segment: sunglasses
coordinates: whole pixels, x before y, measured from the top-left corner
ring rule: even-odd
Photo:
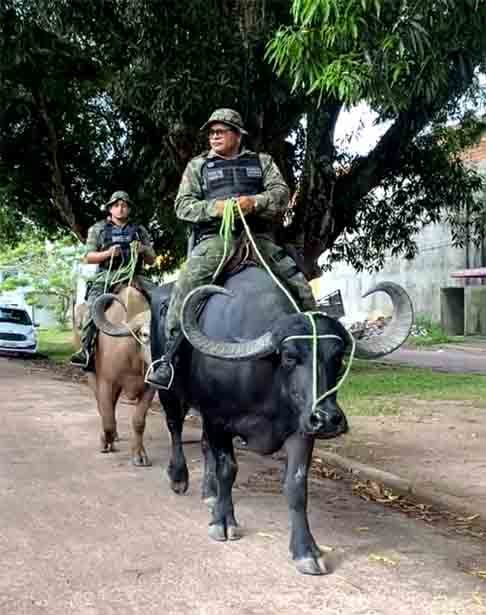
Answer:
[[[226,133],[231,132],[234,130],[230,128],[221,128],[219,129],[210,129],[208,132],[209,138],[224,136]]]

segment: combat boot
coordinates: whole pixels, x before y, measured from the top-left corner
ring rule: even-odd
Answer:
[[[173,361],[176,351],[179,345],[179,339],[182,335],[177,335],[169,338],[166,343],[164,355],[158,360],[154,362],[147,372],[145,379],[146,382],[158,389],[170,390],[174,379],[175,373]]]

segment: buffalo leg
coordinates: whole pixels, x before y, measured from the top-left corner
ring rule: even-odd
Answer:
[[[233,540],[238,540],[241,536],[234,514],[234,510],[232,498],[232,489],[237,473],[237,463],[234,454],[233,442],[231,436],[224,434],[214,434],[211,430],[207,430],[206,432],[215,464],[217,487],[217,497],[211,511],[212,517],[209,529],[209,536],[213,539],[218,541]]]
[[[147,467],[152,465],[149,459],[144,446],[143,439],[146,423],[146,415],[154,396],[155,391],[147,386],[143,394],[138,400],[132,418],[132,427],[133,431],[132,440],[132,464],[138,467]]]
[[[288,500],[291,530],[290,545],[290,555],[295,562],[298,570],[303,573],[317,575],[327,573],[321,558],[321,553],[310,531],[307,514],[307,478],[315,439],[295,433],[285,441],[285,447],[287,454],[287,464],[285,476],[285,490]]]
[[[171,454],[167,471],[170,482],[171,489],[178,494],[183,494],[187,491],[189,483],[189,475],[182,443],[182,433],[184,420],[187,410],[187,408],[175,398],[162,393],[158,395],[165,411],[167,425],[171,438]]]
[[[117,435],[115,411],[116,404],[121,392],[121,388],[110,382],[100,382],[98,386],[96,395],[98,410],[102,421],[101,448],[101,453],[115,452],[116,450],[114,443]]]
[[[205,429],[204,427],[201,440],[201,445],[204,461],[204,472],[202,486],[202,500],[212,509],[216,501],[217,493],[216,462],[210,446]]]

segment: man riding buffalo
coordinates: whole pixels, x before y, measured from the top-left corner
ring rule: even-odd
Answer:
[[[204,126],[210,129],[210,152],[192,160],[187,167],[176,201],[177,216],[191,223],[195,232],[195,247],[174,288],[164,285],[153,296],[150,315],[144,321],[113,324],[104,312],[106,305],[123,301],[109,294],[97,300],[94,311],[98,328],[108,336],[129,337],[141,327],[150,328],[150,363],[161,367],[146,380],[157,385],[172,441],[171,454],[167,470],[173,491],[183,493],[188,489],[189,476],[182,443],[183,420],[189,407],[199,410],[203,425],[202,450],[204,458],[203,495],[211,510],[209,536],[216,541],[236,540],[242,535],[235,516],[232,492],[238,468],[232,441],[237,436],[249,449],[269,456],[284,447],[287,455],[284,483],[290,514],[290,553],[300,573],[321,575],[328,570],[318,545],[311,532],[307,515],[307,479],[315,438],[334,438],[347,430],[346,418],[337,401],[337,391],[344,381],[344,356],[348,353],[372,359],[384,356],[401,345],[409,333],[413,317],[411,302],[404,290],[392,283],[382,283],[370,292],[385,291],[393,301],[393,317],[381,337],[355,341],[339,321],[316,311],[310,286],[287,253],[275,245],[273,231],[288,203],[288,189],[271,157],[240,148],[243,129],[240,115],[229,109],[219,109]],[[296,298],[304,312],[298,311],[295,301],[274,276],[245,257],[239,267],[225,273],[218,285],[210,284],[225,255],[225,243],[217,233],[229,198],[236,199],[263,258]],[[181,328],[188,343],[180,345],[175,372],[172,363]],[[231,249],[237,244],[240,226],[230,239]],[[140,336],[148,350],[147,333]],[[169,312],[164,309],[170,296]]]
[[[181,340],[180,312],[184,299],[194,289],[211,281],[225,253],[225,242],[218,234],[227,198],[235,198],[254,236],[258,248],[268,265],[290,290],[303,310],[315,310],[316,306],[310,285],[286,251],[275,243],[275,232],[289,203],[289,189],[271,156],[263,153],[257,154],[242,146],[242,137],[247,134],[240,115],[236,110],[222,108],[215,111],[200,130],[208,130],[210,150],[190,160],[185,170],[175,203],[177,217],[192,226],[195,244],[190,257],[181,270],[171,297],[165,324],[166,343],[165,352],[154,372],[148,375],[148,383],[160,388],[169,388],[174,378],[173,358]],[[243,227],[237,222],[230,246],[226,248],[231,254]]]
[[[126,280],[141,290],[149,297],[155,286],[143,273],[143,264],[154,264],[155,254],[148,231],[142,226],[129,222],[131,200],[126,191],[115,191],[105,205],[108,217],[92,226],[88,232],[85,261],[89,264],[97,264],[100,272],[89,288],[87,298],[88,309],[84,318],[81,334],[81,349],[71,357],[71,364],[81,367],[88,371],[94,370],[93,354],[95,335],[97,330],[92,318],[91,307],[96,299],[105,292],[109,291],[122,280],[120,269],[133,267],[132,271],[126,276]],[[133,246],[136,246],[136,254],[133,254]],[[130,263],[135,258],[137,263]]]

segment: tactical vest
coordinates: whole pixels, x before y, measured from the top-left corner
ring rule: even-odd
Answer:
[[[103,245],[102,249],[106,250],[115,245],[119,245],[121,250],[121,254],[113,259],[111,265],[111,269],[117,269],[129,263],[130,259],[130,243],[139,239],[138,225],[128,223],[123,227],[119,227],[111,222],[107,222],[103,230]],[[108,269],[110,266],[110,258],[99,265],[101,269]],[[136,267],[136,271],[140,270],[142,265],[142,261],[139,257]]]
[[[258,154],[249,153],[242,156],[229,160],[218,158],[211,158],[206,160],[201,169],[203,195],[206,200],[215,199],[224,199],[241,196],[252,196],[264,192],[262,166]],[[218,234],[221,220],[197,223],[194,227],[197,242],[206,236]],[[246,219],[252,231],[256,233],[268,233],[272,231],[272,225],[267,221],[263,221],[254,216],[249,215]],[[243,227],[237,220],[236,225],[236,233],[240,233]]]

